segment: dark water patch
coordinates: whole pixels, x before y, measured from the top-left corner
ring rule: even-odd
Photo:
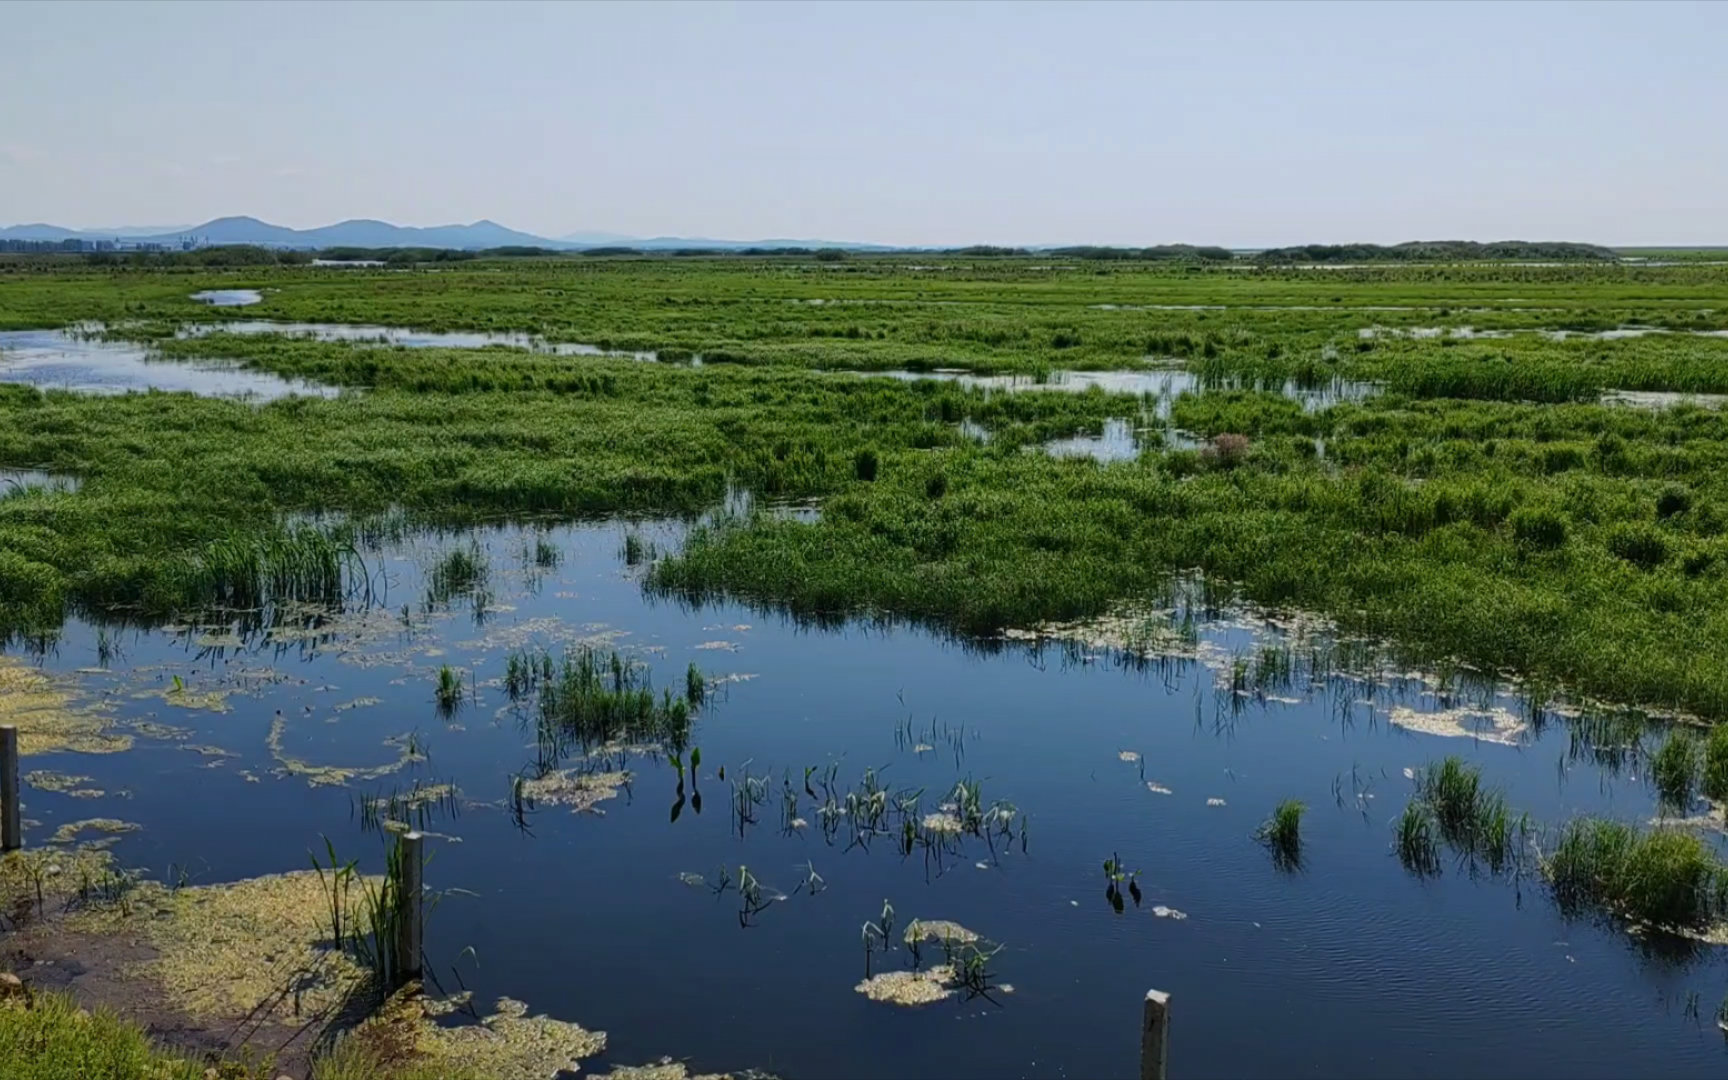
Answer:
[[[87,328],[0,332],[0,382],[22,383],[43,389],[102,394],[117,394],[146,391],[187,392],[202,396],[268,400],[292,395],[333,397],[337,389],[217,363],[190,363],[157,359],[146,345],[101,339],[98,331]]]
[[[415,804],[438,833],[426,883],[446,891],[428,922],[427,953],[442,978],[454,968],[481,1002],[507,995],[609,1035],[604,1068],[672,1053],[699,1073],[755,1062],[781,1075],[1131,1076],[1139,1003],[1150,986],[1178,997],[1171,1070],[1182,1075],[1720,1075],[1728,1056],[1718,1032],[1685,1017],[1688,994],[1718,1001],[1728,966],[1715,951],[1659,956],[1612,925],[1567,920],[1537,883],[1476,874],[1447,854],[1435,877],[1409,875],[1392,852],[1393,826],[1427,764],[1456,753],[1534,820],[1558,823],[1585,812],[1642,822],[1657,806],[1636,768],[1607,768],[1576,746],[1593,732],[1504,679],[1467,671],[1419,672],[1313,621],[1213,608],[1181,588],[1158,608],[996,642],[960,643],[911,628],[855,622],[824,631],[729,602],[694,608],[644,597],[627,538],[644,561],[681,543],[683,524],[643,521],[541,528],[528,524],[443,533],[381,530],[364,544],[370,607],[280,604],[150,632],[75,625],[39,663],[81,686],[136,743],[130,753],[32,753],[24,767],[75,776],[100,798],[32,788],[30,845],[92,817],[136,823],[114,850],[130,866],[189,866],[200,884],[301,868],[322,834],[369,871],[382,863],[378,814]],[[586,647],[619,654],[654,691],[690,700],[694,663],[703,691],[676,765],[663,747],[581,746],[546,738],[539,699],[510,689],[511,654],[536,649],[558,658]],[[961,926],[990,943],[988,996],[971,996],[956,970],[927,1005],[894,1009],[855,989],[870,977],[971,961],[920,934],[917,959],[905,934],[915,920]],[[1252,835],[1283,799],[1303,802],[1300,870],[1279,869]],[[446,665],[463,673],[464,707],[440,711],[437,678]],[[457,551],[478,567],[457,590],[435,587]],[[643,977],[650,970],[724,974],[725,1002],[703,977]],[[1639,742],[1638,725],[1600,731],[1604,743]],[[1264,1038],[1241,1038],[1245,1014]]]

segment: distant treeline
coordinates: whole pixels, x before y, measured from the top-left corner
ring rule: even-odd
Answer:
[[[1368,262],[1506,260],[1561,261],[1618,260],[1619,254],[1606,247],[1581,243],[1509,241],[1482,243],[1466,241],[1416,241],[1389,246],[1372,244],[1306,245],[1266,250],[1254,256],[1257,261],[1279,263],[1345,263]]]
[[[1073,246],[1040,251],[1039,254],[1057,257],[1096,260],[1180,261],[1204,260],[1209,261],[1230,261],[1236,257],[1234,252],[1222,247],[1175,244],[1136,248],[1125,248],[1094,246]]]
[[[1493,261],[1618,261],[1620,254],[1608,248],[1583,243],[1506,241],[1502,242],[1437,241],[1384,244],[1306,245],[1273,249],[1242,256],[1222,247],[1179,244],[1144,247],[1075,246],[1041,249],[988,245],[889,252],[859,252],[833,248],[777,247],[646,249],[612,245],[581,250],[561,250],[535,246],[506,246],[475,251],[421,247],[333,247],[315,251],[282,249],[251,245],[222,245],[187,251],[145,252],[91,252],[82,256],[87,263],[100,266],[221,267],[306,265],[314,260],[381,263],[398,266],[516,258],[558,259],[577,258],[804,258],[822,262],[839,262],[855,258],[925,256],[968,258],[1053,258],[1106,261],[1225,262],[1245,258],[1261,264],[1335,264],[1392,262]]]

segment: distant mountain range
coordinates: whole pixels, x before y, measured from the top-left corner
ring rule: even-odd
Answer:
[[[734,250],[757,247],[841,248],[859,251],[893,251],[892,246],[813,240],[786,240],[737,241],[678,237],[643,238],[606,232],[578,232],[559,238],[548,238],[514,230],[490,221],[427,227],[401,226],[377,220],[355,219],[313,229],[294,229],[239,215],[182,227],[125,227],[77,230],[41,223],[0,228],[0,240],[59,241],[73,239],[92,241],[123,239],[129,243],[159,243],[176,246],[186,236],[208,245],[250,244],[270,247],[314,249],[338,247],[385,248],[419,247],[470,250],[517,246],[573,250],[601,247],[628,247],[643,250],[707,249]]]

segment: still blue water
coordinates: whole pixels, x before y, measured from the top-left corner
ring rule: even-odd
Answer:
[[[1390,705],[1436,706],[1420,680],[1373,688],[1344,680],[1290,702],[1232,695],[1205,663],[1134,670],[1082,649],[968,648],[921,630],[860,624],[817,630],[735,604],[698,610],[648,599],[620,553],[627,529],[666,549],[678,541],[677,526],[611,524],[479,531],[491,572],[480,626],[472,602],[426,614],[423,569],[463,537],[420,538],[369,556],[379,608],[357,640],[218,648],[219,630],[105,632],[121,655],[79,684],[113,703],[116,722],[146,719],[193,729],[184,740],[142,738],[127,754],[31,756],[24,767],[82,774],[111,794],[96,800],[26,789],[33,846],[66,821],[105,815],[141,824],[114,849],[122,862],[163,875],[175,863],[203,884],[304,868],[324,837],[378,869],[384,842],[359,824],[357,796],[440,780],[459,784],[465,808],[435,822],[427,884],[447,894],[429,916],[427,954],[448,986],[455,971],[483,1004],[502,994],[610,1034],[604,1065],[674,1056],[701,1072],[753,1066],[787,1076],[1099,1077],[1135,1075],[1141,1000],[1149,987],[1172,993],[1172,1076],[1723,1076],[1728,1056],[1711,1016],[1728,985],[1728,967],[1714,950],[1680,956],[1641,945],[1614,924],[1564,921],[1538,883],[1475,879],[1449,857],[1438,879],[1413,879],[1390,852],[1390,825],[1411,792],[1403,770],[1460,753],[1542,822],[1585,811],[1644,821],[1654,800],[1638,779],[1569,759],[1565,724],[1508,745],[1411,733],[1387,722]],[[504,808],[512,778],[535,761],[534,739],[497,684],[509,646],[605,634],[676,690],[692,661],[721,683],[695,724],[704,806],[669,821],[677,779],[654,755],[631,755],[632,786],[588,815],[542,806],[520,830]],[[963,777],[1028,815],[1028,843],[994,854],[975,837],[939,866],[880,837],[866,848],[826,842],[806,799],[807,829],[779,829],[780,776],[836,761],[844,785],[872,766],[894,788],[924,788],[929,810]],[[991,967],[1014,992],[907,1008],[866,1000],[861,929],[889,900],[899,919],[952,919],[1004,946]],[[267,736],[277,711],[284,717],[283,755],[318,764],[373,767],[399,758],[385,740],[413,730],[430,759],[386,778],[333,788],[278,774]],[[1281,872],[1251,834],[1283,798],[1306,801],[1303,869]],[[737,900],[679,880],[724,865],[787,895],[741,927]],[[472,674],[479,696],[446,722],[434,707],[435,670],[445,662]],[[726,780],[772,773],[774,795],[740,836]],[[98,664],[97,630],[76,624],[43,665],[69,674]],[[179,708],[139,695],[179,675],[190,693],[231,689],[227,713]],[[1114,854],[1139,872],[1145,902],[1113,911],[1100,866]],[[1251,645],[1253,627],[1226,620],[1202,632],[1222,658]],[[527,554],[540,539],[560,549],[560,566],[539,572]],[[827,883],[816,896],[795,891],[812,867]],[[232,759],[183,752],[183,743],[221,746]],[[873,961],[876,971],[908,965],[904,949]]]

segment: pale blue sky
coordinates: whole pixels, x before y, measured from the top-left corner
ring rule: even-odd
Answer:
[[[187,223],[244,213],[300,228],[357,216],[428,225],[488,217],[545,236],[585,230],[746,238],[790,236],[912,244],[1181,241],[1235,245],[1425,238],[1577,239],[1610,243],[1728,243],[1728,3],[1341,4],[823,3],[166,3],[91,4],[0,2],[0,223],[45,221],[74,226]]]

